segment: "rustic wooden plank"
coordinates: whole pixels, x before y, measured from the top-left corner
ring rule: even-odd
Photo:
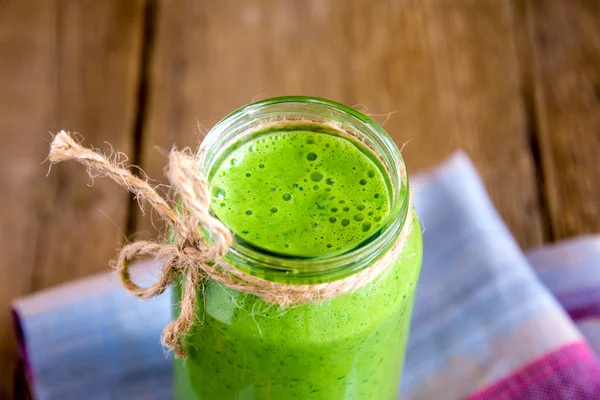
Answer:
[[[532,49],[540,153],[546,186],[546,194],[553,237],[558,239],[583,233],[600,231],[600,165],[598,159],[600,152],[600,1],[574,0],[565,1],[555,0],[528,0],[528,18],[530,29],[530,42]]]
[[[299,94],[326,97],[351,105],[366,104],[370,113],[396,112],[384,126],[399,144],[407,143],[404,154],[411,171],[430,166],[444,158],[457,148],[463,148],[469,153],[482,174],[493,200],[523,247],[538,244],[542,239],[538,198],[520,90],[521,83],[515,42],[511,3],[492,0],[448,1],[444,0],[372,1],[361,0],[285,1],[184,1],[173,4],[164,0],[159,5],[156,46],[150,77],[150,100],[142,153],[143,167],[154,177],[161,177],[165,158],[154,146],[169,149],[172,144],[195,146],[199,140],[195,127],[197,120],[207,129],[230,111],[254,99],[269,96]],[[150,231],[149,220],[139,220],[138,227]]]
[[[91,182],[79,165],[57,165],[47,178],[48,164],[42,164],[47,155],[51,131],[55,132],[62,128],[85,133],[87,143],[106,149],[105,140],[124,151],[131,150],[136,105],[137,79],[143,18],[143,1],[95,1],[23,0],[19,1],[0,1],[0,133],[3,141],[0,151],[0,219],[3,225],[0,237],[0,398],[12,398],[14,376],[17,360],[8,307],[11,299],[54,284],[106,269],[108,261],[124,237],[129,203],[127,195],[113,184],[99,181],[91,188],[85,185]]]

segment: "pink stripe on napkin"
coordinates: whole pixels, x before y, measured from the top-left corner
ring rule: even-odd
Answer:
[[[536,400],[560,399],[581,400],[595,400],[600,399],[600,365],[595,355],[586,342],[576,342],[562,347],[543,356],[519,369],[509,376],[483,389],[468,397],[469,400],[495,400],[500,399],[513,400],[529,399]]]

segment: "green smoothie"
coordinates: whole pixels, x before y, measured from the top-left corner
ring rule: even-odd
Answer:
[[[411,235],[396,263],[388,272],[361,289],[323,302],[284,309],[267,304],[259,298],[229,289],[213,281],[206,282],[196,313],[199,320],[186,340],[187,360],[176,360],[176,399],[394,399],[398,388],[414,293],[420,267],[422,243],[419,223],[415,216]],[[211,178],[212,211],[242,242],[263,252],[297,258],[319,258],[356,248],[376,237],[390,211],[391,203],[390,184],[384,168],[370,153],[352,141],[330,134],[305,131],[280,131],[260,135],[235,147],[222,157]],[[176,301],[180,290],[175,290]]]
[[[378,227],[388,214],[390,201],[386,179],[374,161],[348,140],[332,135],[301,131],[266,134],[244,144],[228,155],[221,163],[211,182],[212,194],[212,208],[217,216],[235,233],[253,245],[270,251],[298,257],[316,256],[354,247],[370,236]]]

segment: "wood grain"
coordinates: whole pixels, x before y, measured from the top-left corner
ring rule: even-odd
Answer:
[[[600,231],[600,165],[598,157],[600,148],[600,1],[574,0],[565,1],[555,0],[529,0],[527,8],[533,61],[536,108],[538,121],[540,155],[546,186],[546,196],[550,217],[550,224],[554,240],[580,234]]]
[[[86,187],[90,182],[81,166],[59,164],[46,178],[47,164],[41,164],[47,156],[50,134],[62,128],[85,133],[86,143],[106,149],[105,140],[125,151],[131,150],[136,103],[143,8],[143,1],[66,1],[52,0],[36,1],[0,1],[0,134],[3,140],[0,150],[0,186],[2,190],[0,213],[0,247],[0,399],[13,398],[14,382],[13,374],[18,365],[9,312],[9,302],[14,298],[45,287],[105,269],[124,235],[129,202],[124,192],[113,184],[99,181],[92,187]]]
[[[450,154],[455,148],[462,148],[472,157],[505,221],[523,246],[532,246],[542,241],[539,205],[521,93],[521,81],[515,41],[511,3],[492,0],[447,1],[443,0],[371,1],[325,0],[245,1],[181,1],[174,3],[164,0],[158,4],[155,48],[149,76],[149,102],[142,145],[143,168],[153,177],[161,178],[165,157],[153,147],[196,146],[200,139],[196,129],[197,120],[205,130],[233,109],[258,98],[290,94],[326,97],[367,110],[371,114],[395,112],[384,125],[400,146],[405,144],[404,154],[411,171],[431,166]],[[137,225],[140,230],[152,231],[149,220],[140,218]]]

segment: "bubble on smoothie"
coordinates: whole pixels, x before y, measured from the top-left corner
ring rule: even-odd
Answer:
[[[337,218],[333,216],[329,218],[329,220],[331,223],[335,223],[337,220]]]
[[[227,205],[224,203],[220,203],[220,207],[223,208]]]
[[[313,188],[314,190],[318,190],[319,189],[319,185],[314,185]]]
[[[300,186],[296,183],[295,183],[291,186],[294,188],[298,188]]]
[[[278,212],[278,208],[276,207],[272,207],[270,210],[271,213],[276,213]]]
[[[374,219],[375,222],[380,222],[382,218],[382,217],[378,215],[379,216],[375,216]]]
[[[286,201],[290,201],[292,199],[292,195],[288,193],[286,193],[281,197]]]
[[[250,177],[253,175],[249,172],[245,174],[246,177]]]
[[[375,199],[378,199],[380,196],[379,192],[378,194],[377,192],[374,196]]]
[[[355,214],[353,218],[354,218],[355,221],[360,221],[364,220],[365,216],[361,213],[357,213],[359,214]]]
[[[324,177],[323,174],[317,171],[318,172],[313,172],[310,176],[311,180],[315,181],[316,182],[320,182],[323,178]]]
[[[364,205],[361,205],[357,206],[357,209],[362,211],[363,209],[364,211],[365,207]]]
[[[362,226],[362,230],[363,232],[367,232],[371,227],[371,223],[369,222],[364,222]]]
[[[262,169],[266,168],[265,167],[265,165],[261,163],[260,165],[259,163],[259,168]]]
[[[341,204],[345,204],[345,199],[344,201],[343,199],[338,202]]]
[[[341,223],[344,226],[348,226],[350,223],[349,219],[343,219]]]
[[[327,244],[327,248],[331,248],[332,246],[332,244]]]
[[[369,211],[368,214],[368,216],[371,216],[375,213],[373,211]]]
[[[335,185],[336,181],[335,180],[331,178],[327,178],[326,181],[327,184],[330,185]]]
[[[275,192],[276,191],[276,187],[271,187],[270,191],[271,189],[271,192]]]
[[[367,172],[367,176],[370,178],[374,178],[375,176],[375,172],[371,170]]]
[[[318,223],[314,222],[313,222],[312,226],[313,228],[317,228],[318,227]]]
[[[338,209],[337,207],[333,207],[332,206],[331,211],[335,213],[336,211],[337,213]]]
[[[224,199],[226,196],[226,191],[223,189],[217,186],[216,185],[213,189],[213,197],[217,198],[218,199]]]
[[[250,216],[251,215],[253,214],[253,211],[249,209],[245,211],[246,215]]]
[[[318,157],[316,153],[310,152],[312,153],[308,153],[306,157],[307,159],[307,160],[311,161],[315,161]]]
[[[349,207],[345,207],[344,206],[343,211],[348,212],[350,210]]]
[[[234,166],[238,165],[238,160],[234,158],[233,157],[230,161],[230,163],[233,167]]]
[[[367,184],[367,180],[365,179],[361,179],[359,182],[359,184],[364,186],[365,185]]]
[[[315,138],[312,136],[308,136],[306,140],[306,143],[309,144],[314,144],[315,142]]]

